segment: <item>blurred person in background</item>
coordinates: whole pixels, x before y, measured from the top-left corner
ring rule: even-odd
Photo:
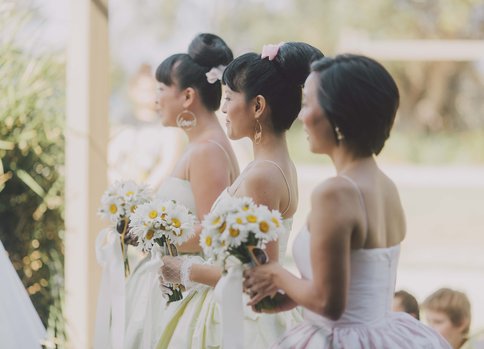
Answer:
[[[398,312],[405,312],[411,315],[418,320],[420,320],[420,314],[419,305],[415,297],[411,294],[404,290],[400,290],[395,292],[393,300],[393,311]]]
[[[471,322],[471,304],[466,294],[462,292],[448,288],[441,288],[426,298],[422,305],[427,323],[444,337],[451,345],[453,349],[484,349],[484,344],[483,331],[471,336],[469,335]]]

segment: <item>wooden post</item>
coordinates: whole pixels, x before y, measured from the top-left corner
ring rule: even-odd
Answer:
[[[65,218],[66,224],[65,247],[65,292],[66,296],[65,313],[69,348],[79,349],[92,348],[97,296],[99,284],[100,270],[96,261],[94,245],[96,235],[102,227],[97,212],[100,197],[107,185],[107,149],[109,126],[108,114],[109,90],[108,4],[108,0],[70,0],[70,34],[67,59],[67,108],[66,133],[66,205]]]

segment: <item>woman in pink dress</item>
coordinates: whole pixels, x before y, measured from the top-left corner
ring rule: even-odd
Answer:
[[[389,135],[399,103],[399,91],[393,79],[383,66],[370,58],[354,55],[340,55],[333,58],[324,58],[314,63],[304,88],[304,104],[299,116],[307,133],[311,152],[329,155],[335,167],[337,175],[321,183],[314,189],[311,199],[312,208],[305,226],[293,244],[293,255],[302,278],[295,276],[275,262],[246,271],[244,287],[251,295],[250,305],[255,304],[265,296],[281,292],[285,293],[285,300],[275,311],[284,311],[299,305],[303,307],[304,322],[288,332],[274,344],[273,348],[342,348],[347,349],[370,348],[407,349],[428,348],[450,348],[446,341],[434,331],[405,313],[391,312],[400,247],[406,231],[404,214],[396,186],[379,168],[375,160]]]

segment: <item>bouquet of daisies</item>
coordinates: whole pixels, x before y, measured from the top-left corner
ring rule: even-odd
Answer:
[[[139,247],[145,251],[151,251],[156,245],[161,251],[162,255],[176,256],[178,254],[175,245],[183,244],[193,236],[195,231],[194,227],[196,219],[195,215],[189,211],[186,207],[173,201],[165,201],[160,199],[156,199],[147,203],[138,206],[131,218],[130,227],[132,234],[137,238]],[[182,290],[183,285],[174,284],[167,285],[173,293],[169,296],[168,303],[183,299]]]
[[[255,204],[250,197],[234,198],[226,205],[207,214],[202,223],[202,230],[200,238],[200,243],[206,256],[218,260],[222,260],[224,271],[226,273],[226,259],[231,256],[235,257],[243,264],[253,266],[268,263],[268,258],[264,250],[267,243],[278,239],[285,230],[280,212],[276,210],[270,210],[267,206]],[[271,309],[276,305],[281,295],[277,294],[274,298],[267,297],[255,306],[259,309]]]
[[[125,238],[128,231],[128,224],[137,207],[151,200],[151,192],[146,185],[139,185],[133,181],[129,180],[130,181],[118,181],[111,185],[102,196],[101,201],[101,206],[98,213],[104,218],[109,220],[116,225],[116,229],[120,235],[120,239],[121,247],[124,263],[125,276],[128,276],[130,271],[127,254],[127,249],[125,245]]]

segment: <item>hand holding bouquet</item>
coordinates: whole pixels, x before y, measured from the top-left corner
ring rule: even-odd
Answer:
[[[229,256],[235,257],[243,264],[252,266],[268,263],[268,258],[264,250],[267,243],[278,239],[285,230],[280,212],[276,210],[269,210],[265,205],[256,205],[250,198],[244,197],[242,198],[235,198],[227,205],[208,214],[202,222],[203,229],[200,238],[200,243],[206,256],[223,260],[224,271],[226,271],[226,261]],[[272,309],[276,304],[281,294],[276,294],[275,298],[267,297],[256,305],[256,309]]]
[[[139,247],[145,251],[151,251],[155,247],[160,249],[163,256],[175,256],[178,254],[175,245],[183,244],[193,236],[194,232],[195,216],[185,206],[177,204],[173,201],[165,201],[158,199],[138,206],[132,217],[129,225],[133,235],[137,237]],[[168,302],[178,301],[182,299],[182,286],[178,284],[167,285],[173,293],[169,297]]]

